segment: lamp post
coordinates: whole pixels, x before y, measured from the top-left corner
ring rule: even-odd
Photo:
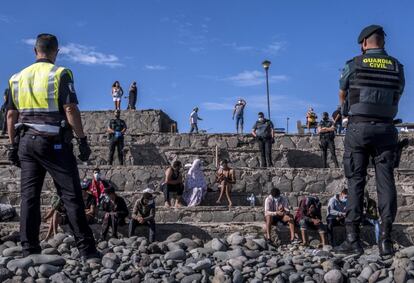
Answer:
[[[286,125],[286,134],[290,133],[289,132],[289,119],[291,118],[287,117],[286,120],[287,120]]]
[[[270,103],[269,90],[269,86],[268,71],[271,64],[271,62],[267,60],[266,60],[262,62],[262,65],[265,70],[266,74],[266,80],[267,94],[267,98],[268,114],[268,118],[270,121]]]

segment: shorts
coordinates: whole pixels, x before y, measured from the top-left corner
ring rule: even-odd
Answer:
[[[316,230],[320,233],[325,233],[325,227],[323,223],[322,222],[318,225],[314,225],[311,221],[305,219],[301,219],[299,222],[300,229],[302,230],[306,230],[310,229],[312,230]]]
[[[279,223],[283,223],[281,224],[286,225],[289,223],[287,222],[285,222],[282,220],[284,216],[285,215],[281,216],[273,215],[275,216],[271,216],[272,224],[272,225],[276,225],[275,226]]]
[[[113,101],[116,102],[117,102],[121,101],[121,97],[113,97]]]

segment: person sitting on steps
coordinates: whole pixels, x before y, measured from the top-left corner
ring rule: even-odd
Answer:
[[[165,180],[161,187],[164,194],[165,203],[165,207],[171,207],[170,193],[176,193],[175,208],[182,207],[182,198],[184,187],[182,175],[180,171],[182,166],[181,162],[177,160],[173,162],[172,166],[168,167],[165,173]]]
[[[289,203],[286,197],[282,196],[278,188],[272,188],[269,196],[265,200],[265,238],[269,241],[271,241],[271,230],[272,226],[276,226],[279,222],[285,225],[289,224],[290,236],[290,240],[292,243],[295,242],[295,231],[294,218],[290,212]]]
[[[321,208],[321,204],[319,200],[316,196],[307,196],[301,200],[295,216],[295,221],[299,226],[301,231],[302,239],[302,244],[306,246],[310,244],[307,236],[307,230],[310,229],[317,230],[320,236],[322,246],[326,245],[325,236],[325,228],[322,222]]]
[[[229,208],[232,207],[232,203],[230,195],[232,187],[236,182],[236,179],[234,170],[229,167],[228,164],[228,160],[225,159],[220,162],[220,167],[216,174],[216,181],[219,185],[220,190],[220,194],[218,199],[215,203],[220,204],[224,193],[226,194],[226,197],[228,201],[228,204]]]

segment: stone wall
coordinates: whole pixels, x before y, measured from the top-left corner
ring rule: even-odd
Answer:
[[[330,196],[339,191],[345,186],[346,182],[341,169],[298,169],[284,168],[260,169],[238,168],[236,172],[237,184],[233,187],[232,194],[236,205],[248,205],[247,197],[253,194],[257,197],[257,204],[261,206],[263,198],[267,196],[272,187],[277,187],[289,197],[292,206],[296,206],[300,197],[306,194],[317,194],[325,205]],[[120,167],[100,166],[103,176],[114,184],[120,192],[125,192],[125,196],[131,201],[139,196],[139,192],[148,187],[158,190],[160,185],[163,181],[165,166],[136,166]],[[10,166],[0,166],[0,201],[14,204],[18,204],[20,199],[20,170]],[[414,170],[396,170],[395,176],[399,198],[399,206],[413,205],[414,197]],[[49,176],[44,185],[42,196],[43,204],[47,204],[54,189],[54,184]],[[215,183],[215,173],[214,169],[206,168],[205,173],[210,190],[217,190]],[[374,172],[370,169],[368,177],[367,188],[375,196],[375,183]],[[91,177],[93,166],[80,166],[80,178]],[[209,193],[209,197],[203,205],[215,205],[216,193]],[[162,204],[162,196],[158,204]]]
[[[176,122],[171,119],[167,114],[160,110],[128,110],[126,111],[121,111],[121,117],[127,124],[129,134],[149,133],[170,132],[171,130],[171,125]],[[114,111],[85,111],[81,113],[85,133],[90,134],[101,134],[106,133],[110,119],[114,117]]]

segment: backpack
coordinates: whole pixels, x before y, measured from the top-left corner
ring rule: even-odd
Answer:
[[[269,136],[269,132],[268,128],[271,127],[270,121],[269,120],[265,120],[263,123],[259,123],[257,124],[256,133],[257,137],[264,138],[270,137]]]

